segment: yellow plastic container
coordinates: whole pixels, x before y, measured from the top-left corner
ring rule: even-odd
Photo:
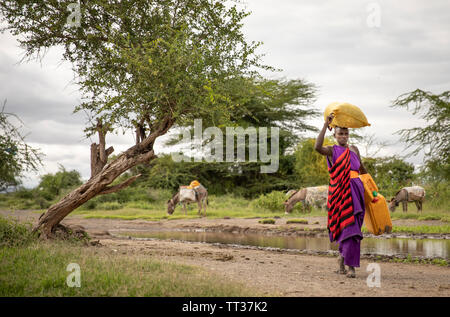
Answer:
[[[325,121],[332,112],[334,114],[334,118],[330,125],[333,128],[337,126],[341,127],[354,128],[359,128],[367,126],[370,126],[364,113],[356,106],[348,103],[335,102],[328,105],[325,110],[324,117]]]
[[[195,180],[191,182],[189,186],[189,188],[194,188],[200,185],[200,183],[196,180]]]
[[[365,212],[364,223],[370,233],[377,235],[384,233],[390,233],[392,230],[392,223],[389,212],[385,197],[378,193],[378,189],[370,174],[363,174],[359,176],[364,186]]]

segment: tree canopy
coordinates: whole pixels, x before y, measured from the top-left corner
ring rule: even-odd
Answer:
[[[6,189],[10,186],[16,186],[21,183],[20,178],[25,171],[37,171],[39,166],[41,165],[42,154],[36,149],[28,145],[25,141],[25,136],[20,132],[20,128],[10,120],[14,118],[16,122],[22,124],[22,122],[18,116],[12,113],[5,112],[6,101],[5,101],[0,112],[0,192]]]
[[[78,84],[83,94],[83,101],[74,111],[86,110],[91,116],[91,123],[86,130],[87,135],[97,132],[97,121],[101,121],[106,130],[118,128],[146,131],[153,131],[158,128],[158,123],[165,120],[181,124],[200,117],[217,125],[230,118],[230,113],[242,107],[252,87],[252,80],[259,77],[258,69],[273,69],[261,64],[255,52],[260,43],[247,43],[241,29],[243,20],[249,13],[239,10],[234,6],[227,6],[224,1],[195,0],[191,1],[168,0],[156,1],[141,0],[103,1],[81,1],[79,27],[68,25],[67,21],[70,13],[68,6],[74,1],[33,1],[2,1],[0,9],[8,24],[7,28],[15,35],[22,35],[18,40],[29,58],[39,57],[45,49],[61,45],[64,49],[64,59],[72,63]]]
[[[408,155],[414,155],[423,150],[425,154],[425,167],[430,169],[435,176],[439,174],[446,180],[450,180],[450,91],[446,91],[440,94],[435,94],[418,89],[414,91],[403,94],[394,101],[392,107],[403,108],[412,112],[413,115],[419,115],[420,118],[426,120],[425,126],[399,130],[397,133],[401,135],[401,139],[407,144],[407,149],[414,148]]]

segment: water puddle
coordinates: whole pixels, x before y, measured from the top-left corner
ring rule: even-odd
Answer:
[[[220,232],[190,231],[134,231],[132,232],[117,232],[121,236],[144,239],[177,240],[193,242],[214,243],[228,244],[249,246],[316,251],[324,251],[333,250],[338,251],[338,246],[334,243],[330,243],[327,236],[276,236],[257,234],[248,234]],[[414,257],[437,258],[448,259],[450,254],[450,240],[446,239],[422,239],[400,238],[389,238],[389,239],[365,237],[361,243],[361,254],[396,256],[400,255],[405,256],[410,255]]]

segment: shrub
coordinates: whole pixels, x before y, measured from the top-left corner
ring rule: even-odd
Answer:
[[[37,234],[33,234],[31,230],[31,224],[27,225],[19,223],[18,221],[0,216],[0,247],[9,247],[26,245],[36,238]]]
[[[274,212],[283,212],[285,208],[284,202],[287,198],[284,192],[280,191],[273,191],[269,193],[261,195],[250,203],[250,207],[256,209],[265,209]],[[303,204],[299,201],[293,208],[292,212],[303,212],[302,208]]]
[[[260,195],[257,199],[253,200],[250,205],[253,208],[260,208],[269,210],[275,212],[280,212],[284,210],[284,206],[283,202],[287,199],[284,193],[280,191],[272,191],[271,193],[265,194]]]
[[[438,183],[431,183],[423,186],[425,190],[426,194],[423,208],[424,210],[429,209],[439,209],[443,210],[448,211],[448,197],[450,197],[450,182],[442,182]]]
[[[33,198],[33,194],[32,190],[29,190],[25,188],[21,187],[15,192],[15,196],[18,198],[23,199],[31,199]]]
[[[97,201],[93,199],[90,200],[81,206],[80,209],[82,209],[93,210],[97,208]]]

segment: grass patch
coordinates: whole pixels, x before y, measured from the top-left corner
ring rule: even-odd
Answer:
[[[40,242],[24,247],[0,248],[0,296],[124,296],[179,297],[208,296],[221,297],[244,296],[254,296],[254,292],[240,284],[229,282],[218,276],[206,272],[197,267],[161,262],[140,254],[126,255],[118,254],[109,249],[78,246],[61,242],[48,243]],[[66,269],[70,263],[77,263],[80,267],[81,287],[67,287],[66,280],[70,273]]]
[[[22,246],[27,245],[36,239],[37,235],[31,232],[32,226],[31,224],[26,224],[20,223],[15,219],[7,218],[0,216],[0,247],[7,247]]]
[[[441,213],[431,212],[429,213],[423,213],[425,214],[419,213],[391,213],[391,219],[395,220],[400,219],[406,219],[427,220],[440,220],[447,217],[450,217],[450,213]]]
[[[270,219],[270,218],[268,219],[262,219],[258,221],[259,223],[264,224],[275,224],[275,220],[274,219]]]
[[[240,283],[228,281],[221,276],[206,272],[199,267],[162,262],[143,254],[118,254],[113,250],[106,248],[84,247],[81,242],[75,240],[61,241],[44,241],[37,239],[35,235],[31,234],[31,227],[0,216],[0,296],[6,297],[15,296],[116,296],[189,297],[242,297],[255,296],[255,290],[251,290]],[[76,263],[80,266],[81,287],[69,287],[66,282],[68,277],[72,272],[67,270],[70,263]]]
[[[421,226],[394,226],[392,230],[393,233],[399,232],[410,233],[427,233],[442,234],[446,234],[450,233],[450,225],[430,226],[425,225]]]
[[[396,258],[389,259],[389,261],[387,262],[400,263],[420,264],[429,264],[441,266],[446,267],[450,265],[450,264],[447,260],[443,259],[413,259],[409,254],[408,257],[404,259]]]
[[[427,215],[425,216],[421,216],[416,219],[420,220],[441,220],[442,217],[438,215]]]
[[[299,219],[290,219],[285,222],[288,224],[308,224],[308,221],[305,219],[301,218]]]

